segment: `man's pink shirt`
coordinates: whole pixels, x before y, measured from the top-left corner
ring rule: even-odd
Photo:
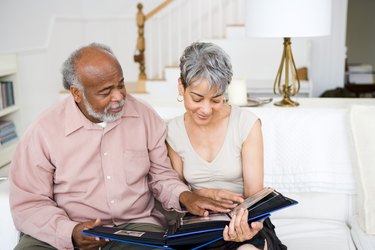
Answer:
[[[189,188],[178,179],[177,174],[172,170],[165,145],[166,126],[163,120],[147,105],[138,101],[127,94],[125,105],[125,112],[121,118],[103,128],[89,121],[78,108],[71,96],[43,114],[28,130],[18,145],[12,161],[10,179],[10,204],[15,225],[18,230],[50,244],[58,249],[72,249],[71,233],[77,223],[100,218],[104,224],[119,224],[131,222],[145,222],[163,225],[164,219],[160,212],[154,209],[153,194],[165,208],[180,210],[179,195]]]

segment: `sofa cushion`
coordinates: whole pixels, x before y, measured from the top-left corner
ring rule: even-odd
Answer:
[[[375,234],[375,181],[375,129],[374,131],[375,123],[375,106],[356,105],[352,105],[350,111],[350,125],[352,134],[355,164],[354,162],[355,174],[357,178],[358,198],[358,202],[357,204],[359,216],[359,224],[366,233],[371,234]]]
[[[303,192],[301,193],[282,193],[286,196],[296,200],[300,203],[296,205],[276,212],[272,214],[272,218],[293,219],[293,218],[308,219],[316,219],[329,220],[341,222],[348,224],[350,224],[354,211],[354,207],[355,195],[343,194],[338,194],[318,192]]]
[[[262,120],[262,126],[264,142],[264,158],[265,184],[274,188],[281,192],[315,192],[332,193],[355,194],[355,182],[350,155],[350,149],[348,136],[347,119],[348,113],[347,108],[309,108],[302,105],[297,109],[279,109],[276,111],[273,107],[255,108],[251,110]]]
[[[342,222],[328,220],[310,219],[274,219],[271,217],[272,222],[276,227],[276,232],[280,239],[288,248],[288,250],[330,250],[334,249],[347,250],[354,250],[356,249],[352,241],[350,231],[346,224]]]

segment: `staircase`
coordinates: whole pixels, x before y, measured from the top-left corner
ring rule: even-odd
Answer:
[[[166,8],[161,11],[146,23],[145,28],[146,48],[145,52],[146,60],[146,71],[148,78],[145,83],[146,94],[136,94],[136,96],[150,103],[158,103],[158,105],[176,104],[177,90],[177,82],[179,75],[178,61],[185,47],[195,41],[206,41],[215,43],[224,49],[231,56],[234,74],[234,78],[246,79],[248,83],[248,91],[257,96],[273,96],[273,83],[280,61],[282,50],[282,39],[258,38],[246,38],[245,33],[245,0],[191,0],[187,1],[181,0],[175,0]],[[310,67],[310,41],[306,39],[292,39],[297,67]],[[312,83],[308,81],[302,81],[299,96],[311,96],[312,88]]]
[[[223,38],[227,35],[225,33],[227,25],[239,25],[243,26],[245,22],[244,17],[244,9],[245,0],[191,0],[187,1],[183,0],[175,0],[145,23],[145,32],[146,48],[145,52],[146,60],[146,73],[149,79],[165,79],[164,68],[178,65],[178,61],[185,47],[195,41],[217,38]]]

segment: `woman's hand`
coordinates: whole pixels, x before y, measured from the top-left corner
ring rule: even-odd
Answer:
[[[222,189],[201,189],[197,190],[192,191],[201,196],[203,196],[220,202],[222,206],[227,207],[225,208],[231,209],[235,207],[244,201],[242,194],[240,194],[229,191]]]
[[[226,226],[223,232],[223,237],[225,241],[243,242],[244,241],[252,239],[263,227],[263,223],[261,222],[252,222],[250,227],[248,223],[248,211],[243,209],[239,209],[235,215],[232,218],[229,224],[229,226]]]

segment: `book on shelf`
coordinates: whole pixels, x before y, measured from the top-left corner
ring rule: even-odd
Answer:
[[[129,230],[106,226],[99,226],[92,229],[82,231],[83,234],[107,239],[115,241],[148,246],[158,248],[171,249],[188,246],[192,249],[198,249],[221,239],[224,227],[228,225],[234,213],[239,209],[247,209],[249,212],[248,219],[249,223],[256,221],[261,221],[269,216],[276,211],[299,203],[298,202],[283,195],[272,188],[268,187],[246,199],[229,213],[213,213],[208,216],[203,217],[194,215],[187,213],[177,219],[175,224],[169,226],[165,232],[153,232]]]
[[[13,121],[4,120],[0,120],[0,146],[4,146],[9,144],[17,140],[18,138],[15,125]]]
[[[17,133],[14,131],[6,135],[0,137],[0,144],[2,145],[6,145],[12,143],[12,142],[17,140],[18,138]]]
[[[9,120],[0,120],[0,129],[5,128],[12,125],[13,123],[13,121]]]
[[[2,109],[6,108],[7,107],[6,104],[7,103],[6,96],[6,85],[1,82],[0,83],[0,93],[2,97],[1,98],[2,102],[1,105]]]
[[[0,138],[15,131],[16,131],[15,125],[13,121],[4,120],[0,120]]]
[[[2,109],[6,108],[15,104],[14,95],[13,82],[11,81],[1,81],[0,83],[1,87],[0,89],[1,99],[1,103]]]
[[[4,109],[3,108],[3,100],[2,91],[2,87],[0,83],[0,110]]]

